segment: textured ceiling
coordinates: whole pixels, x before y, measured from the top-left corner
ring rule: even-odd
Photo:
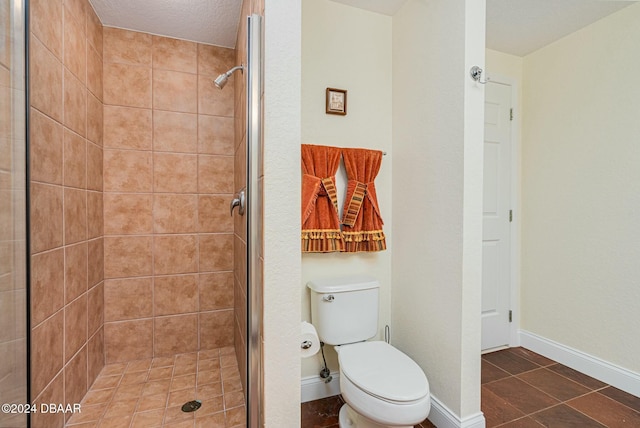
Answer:
[[[104,25],[193,41],[226,47],[234,48],[240,16],[242,0],[89,0]]]
[[[589,0],[487,0],[487,19],[486,46],[491,49],[519,56],[524,56],[563,37],[576,31],[622,8],[635,3],[635,1]]]
[[[90,0],[104,25],[233,48],[235,44],[240,15],[242,0]],[[596,21],[636,1],[598,0],[487,0],[487,25],[486,44],[488,48],[515,55],[523,56]],[[332,0],[337,2],[391,16],[399,10],[407,0]]]

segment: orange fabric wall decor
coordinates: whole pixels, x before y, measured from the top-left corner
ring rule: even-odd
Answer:
[[[343,213],[343,235],[345,242],[344,252],[366,252],[381,251],[386,249],[386,242],[384,233],[382,229],[383,224],[378,203],[374,181],[380,169],[383,153],[379,151],[355,148],[356,149],[341,149],[348,179],[346,196]]]
[[[301,236],[302,252],[335,252],[344,251],[345,247],[338,215],[338,205],[335,179],[335,175],[339,166],[341,149],[334,147],[302,144],[301,148],[302,166],[302,204],[301,208],[302,222],[302,231]]]

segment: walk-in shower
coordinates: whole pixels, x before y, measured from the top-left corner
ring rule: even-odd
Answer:
[[[231,75],[236,71],[246,72],[246,159],[246,175],[234,184],[238,190],[230,205],[232,216],[235,206],[239,208],[236,214],[244,217],[242,224],[245,230],[239,233],[246,236],[246,266],[240,267],[246,269],[246,329],[244,333],[246,350],[246,383],[244,387],[247,404],[247,427],[260,427],[263,413],[262,384],[262,340],[260,336],[262,329],[262,291],[263,283],[260,266],[262,243],[261,217],[263,198],[261,190],[263,141],[262,128],[263,114],[261,104],[263,93],[263,68],[262,16],[253,13],[247,20],[247,65],[238,65],[219,75],[214,81],[215,86],[222,90]]]

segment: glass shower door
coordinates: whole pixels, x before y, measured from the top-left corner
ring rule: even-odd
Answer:
[[[26,135],[25,18],[25,0],[0,0],[0,402],[3,406],[0,412],[0,428],[22,428],[28,426],[27,416],[21,406],[28,402],[27,280],[26,171]]]

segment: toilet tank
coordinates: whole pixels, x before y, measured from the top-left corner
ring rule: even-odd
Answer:
[[[374,278],[367,276],[351,276],[313,280],[306,285],[311,291],[311,304],[312,322],[318,333],[320,340],[327,344],[338,345],[357,342],[366,340],[376,335],[378,327],[378,310],[379,282]]]

